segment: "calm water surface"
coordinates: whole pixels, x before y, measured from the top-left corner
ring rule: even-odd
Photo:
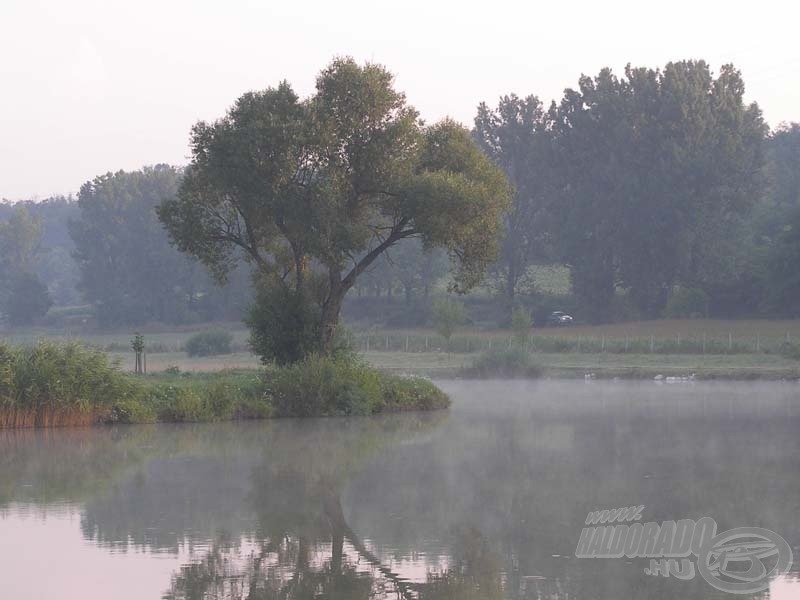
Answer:
[[[674,384],[606,382],[444,382],[440,383],[455,400],[451,411],[370,418],[107,428],[79,430],[0,432],[0,599],[270,599],[331,598],[508,599],[644,599],[745,598],[800,599],[797,564],[759,596],[735,596],[716,591],[698,576],[689,581],[645,575],[648,559],[578,559],[573,555],[588,511],[642,504],[645,522],[713,517],[721,530],[746,526],[767,528],[781,534],[800,557],[800,384]]]

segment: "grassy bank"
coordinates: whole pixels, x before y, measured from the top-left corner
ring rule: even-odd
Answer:
[[[753,354],[722,355],[664,354],[554,353],[530,352],[530,368],[521,372],[514,367],[510,369],[497,364],[479,364],[482,354],[377,352],[370,352],[365,359],[375,367],[391,372],[413,373],[435,377],[467,376],[472,377],[538,376],[551,377],[582,378],[589,373],[601,378],[612,378],[651,379],[658,375],[683,377],[694,375],[698,379],[726,379],[737,380],[760,379],[769,380],[800,379],[800,361],[779,355]]]
[[[449,406],[448,397],[428,380],[379,372],[354,358],[333,359],[313,357],[292,366],[198,374],[183,373],[174,368],[156,375],[138,377],[125,373],[103,352],[73,343],[40,342],[32,346],[12,347],[0,344],[0,428],[74,426],[108,423],[187,422],[298,416],[329,416],[364,415],[407,410],[431,410]]]

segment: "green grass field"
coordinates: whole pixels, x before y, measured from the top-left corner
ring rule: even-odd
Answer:
[[[800,320],[659,320],[650,321],[564,328],[534,328],[527,344],[536,362],[550,374],[573,376],[592,372],[612,376],[688,375],[692,373],[707,376],[761,376],[773,378],[800,378],[800,362],[783,356],[779,352],[784,341],[800,342]],[[507,347],[512,341],[512,332],[500,330],[470,330],[463,328],[452,339],[449,353],[444,339],[431,330],[355,331],[354,338],[358,348],[370,364],[387,370],[416,372],[432,375],[453,373],[469,364],[482,351]],[[175,366],[181,371],[201,372],[259,367],[259,359],[246,350],[248,333],[240,322],[192,327],[171,331],[143,331],[148,349],[147,370],[153,374]],[[78,340],[105,350],[118,360],[124,370],[133,370],[134,357],[129,345],[133,333],[124,332],[71,335],[67,332],[40,329],[16,332],[0,336],[11,343],[30,344],[41,338]],[[234,335],[234,354],[207,357],[189,357],[181,349],[191,333],[221,326]]]

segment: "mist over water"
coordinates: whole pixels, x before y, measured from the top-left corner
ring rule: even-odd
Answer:
[[[93,429],[0,432],[0,522],[1,598],[300,598],[444,598],[671,599],[732,597],[712,589],[700,576],[688,581],[644,575],[647,559],[577,559],[574,554],[588,511],[644,504],[644,522],[714,517],[721,531],[736,527],[762,527],[781,534],[798,555],[800,385],[793,383],[703,383],[659,385],[652,382],[438,381],[454,400],[450,411],[369,418],[288,420],[184,426],[164,425]],[[787,599],[800,597],[796,565],[790,575],[773,582],[764,597]]]

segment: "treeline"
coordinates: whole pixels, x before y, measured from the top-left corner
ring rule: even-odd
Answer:
[[[732,66],[724,66],[716,76],[702,60],[669,63],[662,69],[628,67],[620,77],[606,68],[594,77],[585,76],[548,107],[536,96],[505,95],[496,106],[479,105],[472,134],[484,152],[502,167],[514,189],[513,207],[507,216],[502,249],[473,304],[490,295],[481,319],[508,324],[514,306],[574,310],[578,320],[595,322],[667,316],[800,316],[800,124],[782,125],[770,132],[757,105],[745,103],[743,78]],[[154,209],[176,193],[182,174],[178,168],[160,165],[129,173],[109,173],[85,184],[76,198],[54,198],[38,203],[0,204],[0,311],[11,324],[27,324],[43,316],[50,307],[91,303],[96,321],[104,327],[156,321],[177,324],[205,320],[242,318],[251,299],[249,269],[241,267],[227,274],[227,283],[220,287],[198,262],[172,247]],[[419,240],[408,239],[390,249],[362,275],[344,305],[347,316],[380,319],[387,303],[406,307],[394,325],[422,324],[432,295],[444,290],[450,266],[445,251],[424,248]],[[570,289],[555,300],[537,265],[563,266],[569,271]]]
[[[501,258],[495,268],[503,281],[507,315],[516,302],[517,286],[531,264],[552,262],[568,265],[578,317],[587,321],[668,316],[732,316],[758,314],[797,316],[800,311],[800,125],[782,126],[770,134],[757,105],[744,103],[744,81],[732,66],[724,66],[715,78],[704,61],[683,61],[657,69],[627,67],[621,78],[604,68],[596,77],[582,76],[576,89],[567,89],[561,101],[545,108],[537,97],[504,96],[495,109],[481,103],[475,123],[475,136],[483,148],[503,167],[516,191]]]
[[[155,212],[155,208],[167,197],[174,195],[181,177],[179,169],[164,164],[134,172],[109,173],[84,184],[77,198],[54,198],[43,201],[0,205],[0,266],[0,311],[10,325],[27,325],[43,317],[53,304],[64,307],[89,303],[92,310],[71,309],[48,317],[58,325],[86,325],[88,319],[105,328],[154,322],[176,324],[225,319],[240,320],[250,299],[249,273],[243,268],[231,270],[224,286],[217,285],[199,263],[173,248]]]

